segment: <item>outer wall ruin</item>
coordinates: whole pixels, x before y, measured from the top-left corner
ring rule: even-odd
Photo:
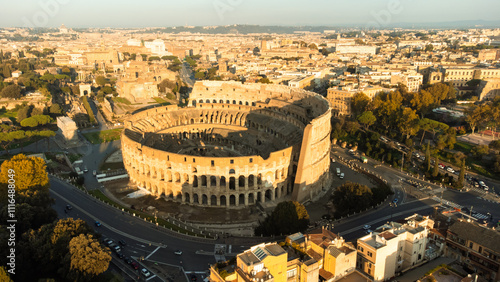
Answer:
[[[304,90],[269,84],[244,84],[237,82],[203,81],[195,84],[187,107],[167,106],[144,110],[131,116],[127,122],[122,138],[122,149],[124,164],[132,181],[140,187],[168,199],[192,205],[222,207],[244,207],[261,202],[272,201],[290,195],[293,200],[304,202],[318,194],[327,182],[329,175],[330,153],[331,112],[329,102],[321,96]]]

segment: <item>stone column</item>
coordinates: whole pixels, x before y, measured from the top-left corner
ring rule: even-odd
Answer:
[[[245,195],[244,202],[245,206],[248,206],[249,202],[248,204],[248,198],[249,196],[246,192]]]

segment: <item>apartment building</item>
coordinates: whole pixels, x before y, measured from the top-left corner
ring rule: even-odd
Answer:
[[[500,277],[500,233],[496,230],[490,229],[472,222],[468,222],[464,220],[459,220],[450,226],[447,231],[445,255],[456,259],[467,268],[489,281],[499,281]]]
[[[403,73],[391,76],[391,84],[398,84],[400,83],[406,86],[409,92],[418,92],[420,89],[423,83],[423,75],[415,72],[409,72],[407,73]]]
[[[398,273],[414,267],[424,262],[428,238],[429,230],[432,229],[434,222],[428,217],[423,217],[419,215],[414,215],[405,219],[408,221],[404,224],[393,222],[382,226],[375,231],[357,240],[357,251],[358,255],[357,262],[357,266],[358,270],[367,275],[374,281],[385,281],[393,277]]]
[[[297,233],[291,235],[286,238],[286,242],[293,246],[297,246],[308,255],[318,261],[319,265],[319,275],[322,281],[327,281],[329,282],[338,280],[346,276],[355,271],[356,263],[356,248],[350,243],[346,243],[343,238],[324,228],[319,228],[312,231],[307,234]]]
[[[283,243],[279,244],[275,243],[263,243],[252,247],[248,250],[236,256],[236,265],[230,267],[233,271],[227,275],[222,275],[222,272],[214,266],[211,267],[210,281],[224,282],[227,281],[247,281],[270,282],[297,282],[318,281],[319,273],[319,262],[303,252],[297,247]]]
[[[327,99],[331,102],[332,111],[334,115],[352,115],[351,105],[352,97],[356,94],[361,92],[368,96],[371,100],[379,92],[387,91],[388,90],[379,86],[374,86],[370,85],[363,87],[355,88],[350,85],[348,86],[341,86],[329,88],[327,91]]]

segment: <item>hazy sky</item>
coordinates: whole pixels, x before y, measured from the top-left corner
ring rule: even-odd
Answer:
[[[148,27],[194,25],[257,24],[264,25],[329,25],[358,24],[362,26],[377,24],[381,26],[404,22],[411,23],[442,22],[464,20],[499,20],[500,0],[339,0],[186,0],[85,0],[2,0],[0,14],[0,27],[22,26],[57,27],[63,23],[69,27]]]

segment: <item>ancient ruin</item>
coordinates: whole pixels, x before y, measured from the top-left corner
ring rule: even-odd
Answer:
[[[166,199],[194,205],[207,206],[244,207],[285,197],[302,202],[311,199],[325,187],[329,177],[330,151],[331,112],[329,102],[320,95],[300,89],[270,84],[243,84],[238,82],[202,81],[195,84],[187,107],[165,106],[144,110],[133,115],[126,121],[122,141],[123,161],[132,181],[138,186]]]

